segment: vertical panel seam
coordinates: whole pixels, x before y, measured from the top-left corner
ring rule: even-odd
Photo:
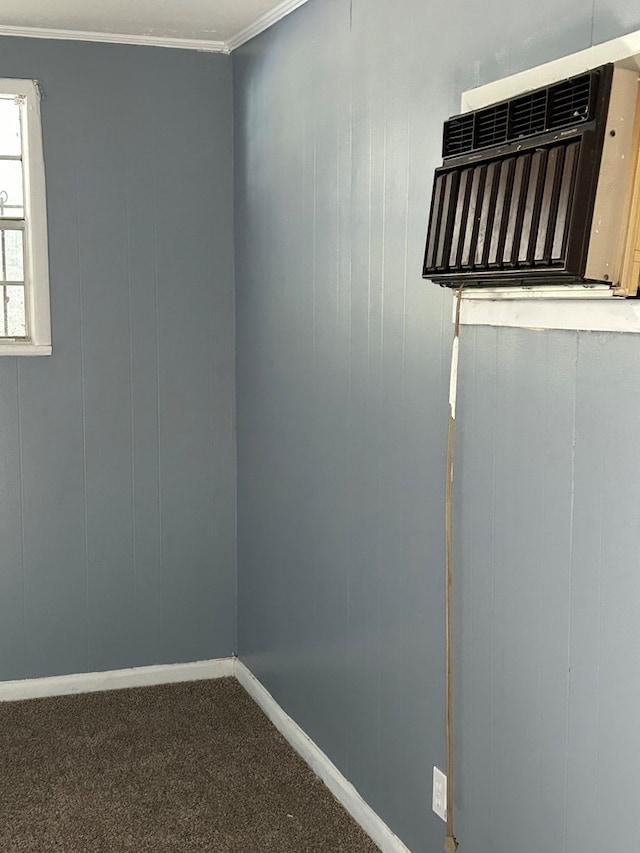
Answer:
[[[233,333],[232,356],[233,396],[231,417],[233,462],[234,466],[234,529],[233,533],[234,565],[234,649],[233,653],[239,656],[239,560],[238,537],[239,480],[238,461],[237,414],[238,381],[237,366],[237,341],[238,337],[237,322],[237,271],[236,254],[238,250],[237,231],[237,210],[236,189],[239,184],[237,170],[236,143],[236,102],[235,79],[236,60],[233,53],[230,58],[231,66],[231,139],[232,209],[231,215],[233,250],[231,258],[232,265],[233,305]]]
[[[599,791],[604,785],[600,785],[601,745],[602,693],[601,689],[602,679],[602,597],[603,555],[603,534],[604,478],[604,469],[605,463],[603,445],[600,445],[600,451],[598,529],[599,534],[598,551],[597,609],[597,658],[596,667],[597,671],[596,706],[596,722],[595,726],[596,740],[596,760],[595,764],[596,774],[595,784],[596,792],[596,802],[601,806],[601,800],[598,795]],[[607,407],[604,407],[604,436],[612,434],[609,428]],[[607,836],[603,835],[602,839],[597,838],[596,844],[600,841],[607,843]]]
[[[495,594],[496,580],[495,576],[496,538],[496,462],[498,407],[498,383],[500,359],[499,350],[499,344],[500,338],[498,330],[495,330],[495,355],[494,410],[493,428],[491,514],[492,522],[491,553],[491,617],[490,658],[491,662],[490,683],[490,755],[491,759],[489,793],[489,849],[491,849],[492,840],[491,835],[494,824],[494,785],[495,773],[494,748],[495,672],[495,639],[496,607]]]
[[[348,442],[351,442],[354,421],[352,396],[353,382],[353,248],[352,244],[353,192],[353,138],[354,134],[353,119],[353,52],[349,50],[349,58],[347,64],[349,78],[348,83],[349,98],[348,103],[348,126],[349,140],[348,163],[348,217],[347,221],[348,279],[348,306],[349,314],[348,337],[349,346],[348,371],[348,393],[347,397],[349,402],[348,421]],[[352,602],[351,598],[353,565],[353,502],[349,499],[347,545],[348,552],[347,557],[347,634],[350,630]],[[347,725],[345,742],[345,773],[349,774],[350,760],[350,738],[351,726]],[[348,486],[349,492],[353,487],[353,454],[349,452],[349,475]]]
[[[18,437],[18,457],[20,513],[21,567],[23,632],[22,631],[23,659],[23,672],[28,672],[27,660],[27,613],[26,590],[25,561],[25,544],[24,500],[23,459],[22,426],[22,420],[20,386],[20,359],[16,357],[16,402]]]
[[[83,278],[83,270],[80,237],[80,192],[78,168],[77,164],[78,160],[76,155],[75,178],[76,200],[76,221],[78,276],[79,324],[80,370],[82,426],[83,491],[84,530],[85,564],[86,650],[86,663],[88,670],[90,667],[90,595],[89,568],[88,517],[87,472],[86,423],[84,348]]]
[[[404,254],[402,318],[401,361],[401,385],[400,402],[401,410],[400,439],[404,448],[404,437],[407,423],[406,402],[406,340],[407,318],[407,293],[409,269],[409,220],[410,206],[409,201],[411,181],[410,176],[411,134],[411,108],[407,106],[406,124],[407,129],[405,203]],[[401,479],[402,486],[401,493],[401,528],[402,534],[400,538],[400,565],[404,565],[406,556],[404,531],[406,522],[406,487],[403,460],[402,454],[400,460],[402,470]],[[400,683],[405,684],[405,663],[407,656],[402,653],[399,657],[400,677]]]
[[[387,132],[386,87],[385,88],[382,116],[383,129],[382,156],[382,212],[380,266],[380,316],[379,345],[380,349],[377,394],[377,432],[375,444],[378,456],[377,523],[377,615],[378,619],[377,628],[378,645],[377,658],[377,739],[376,773],[380,781],[382,774],[382,666],[381,662],[382,654],[381,642],[382,630],[382,604],[381,597],[382,575],[382,464],[381,442],[382,434],[382,402],[384,398],[384,322],[386,207],[387,202],[386,181],[386,158]]]
[[[127,268],[128,306],[129,333],[128,337],[130,372],[130,418],[131,440],[131,528],[133,605],[134,614],[138,612],[138,605],[137,588],[138,584],[137,573],[137,540],[136,507],[135,458],[134,389],[133,326],[131,263],[131,232],[130,209],[129,176],[130,161],[127,156],[127,179],[125,183],[126,232],[127,246]],[[134,622],[137,627],[139,621],[135,617]]]
[[[566,714],[565,731],[566,744],[564,759],[565,766],[564,793],[564,820],[562,853],[566,853],[568,841],[568,806],[570,721],[571,699],[570,691],[571,683],[571,656],[572,634],[573,590],[573,557],[574,535],[575,501],[576,424],[577,406],[577,387],[579,356],[579,333],[575,331],[574,391],[573,402],[571,465],[570,523],[569,528],[569,608],[567,634]]]
[[[317,115],[314,110],[313,131],[313,178],[312,185],[313,191],[312,220],[312,346],[313,358],[314,378],[317,382],[317,354],[316,350],[317,346],[317,235],[316,231],[317,221],[317,126],[316,119]]]
[[[475,710],[475,682],[473,675],[475,668],[475,658],[474,625],[476,586],[474,582],[476,565],[475,558],[475,519],[473,502],[470,502],[468,521],[470,527],[469,572],[470,602],[469,617],[471,622],[468,632],[470,643],[469,657],[470,661],[469,716],[471,732],[475,730],[474,720]],[[476,398],[478,386],[478,327],[476,326],[473,331],[473,391],[471,417],[469,421],[469,431],[471,436],[477,436],[477,415]],[[471,771],[470,776],[471,790],[474,790],[473,785],[476,776]],[[469,738],[471,743],[470,751],[473,756],[473,737]],[[465,633],[464,625],[462,625],[462,637]],[[464,696],[461,696],[462,702],[464,711]],[[462,652],[464,655],[464,645],[462,645]],[[460,678],[464,677],[463,670]]]
[[[383,385],[385,350],[385,303],[386,281],[386,236],[387,214],[387,165],[388,143],[388,118],[387,103],[388,87],[385,85],[384,94],[382,159],[382,223],[381,246],[381,308],[380,331],[380,405],[384,399]],[[379,513],[378,538],[379,542],[378,599],[379,618],[378,633],[380,648],[378,658],[378,684],[379,706],[378,712],[379,726],[379,762],[378,773],[382,777],[382,748],[381,744],[382,728],[382,639],[382,604],[380,596],[382,585],[382,573],[383,569],[381,563],[382,545],[382,454],[380,451],[379,486]],[[382,416],[380,416],[379,427],[380,435],[382,432]]]
[[[537,657],[538,663],[537,682],[537,712],[538,730],[536,740],[536,755],[537,761],[536,774],[537,778],[536,793],[537,801],[535,805],[540,819],[544,820],[542,809],[543,768],[542,761],[543,677],[543,639],[544,630],[540,624],[537,640]],[[537,580],[538,592],[538,604],[543,613],[544,595],[545,591],[544,570],[546,563],[547,551],[546,520],[547,494],[547,468],[542,465],[541,480],[541,505],[543,509],[539,516],[539,536],[541,544],[539,558],[539,571]],[[545,332],[544,343],[545,367],[544,398],[542,409],[542,436],[546,439],[548,433],[549,407],[549,334]]]
[[[156,412],[157,420],[157,476],[158,498],[158,520],[159,594],[158,598],[160,611],[158,615],[159,648],[163,649],[165,636],[164,627],[164,583],[163,560],[163,519],[161,449],[162,445],[161,420],[160,348],[160,322],[159,299],[158,262],[158,203],[157,180],[155,158],[155,132],[151,140],[153,201],[154,275],[154,293],[156,348],[155,354],[157,402]]]

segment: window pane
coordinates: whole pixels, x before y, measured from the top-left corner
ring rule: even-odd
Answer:
[[[26,315],[25,308],[24,287],[20,285],[7,285],[2,288],[4,291],[4,337],[26,337]]]
[[[5,160],[0,159],[0,217],[24,218],[22,165],[21,161]]]
[[[23,232],[18,230],[2,230],[0,233],[0,281],[13,282],[24,282],[24,275],[23,238]]]
[[[14,99],[0,98],[0,156],[4,155],[21,156],[20,110],[19,106],[15,104]]]

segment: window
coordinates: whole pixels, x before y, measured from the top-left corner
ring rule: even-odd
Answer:
[[[0,355],[47,355],[51,353],[48,256],[45,182],[40,115],[40,98],[37,82],[30,80],[0,79]]]

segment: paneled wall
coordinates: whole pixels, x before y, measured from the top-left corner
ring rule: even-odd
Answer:
[[[452,334],[450,293],[420,279],[432,171],[439,158],[442,120],[457,110],[461,91],[640,27],[638,7],[623,0],[557,0],[438,3],[420,0],[311,0],[284,21],[235,53],[237,345],[239,483],[239,647],[241,655],[285,708],[325,750],[414,853],[441,850],[444,826],[431,812],[431,767],[444,766],[444,490],[449,358]],[[456,800],[460,853],[592,853],[626,847],[639,834],[640,683],[638,676],[640,585],[640,471],[631,433],[640,413],[639,339],[635,336],[464,327],[462,332],[455,504]]]
[[[0,680],[202,659],[231,654],[235,648],[235,558],[234,343],[231,59],[182,51],[68,42],[1,38],[0,77],[37,78],[43,87],[42,116],[47,177],[53,345],[51,358],[0,358]]]

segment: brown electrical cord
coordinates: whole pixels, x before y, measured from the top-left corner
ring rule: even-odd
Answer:
[[[463,285],[461,285],[457,294],[450,390],[450,413],[448,429],[447,456],[447,466],[445,500],[446,573],[446,737],[447,759],[447,796],[446,800],[447,818],[447,833],[444,845],[444,853],[454,853],[459,846],[454,833],[453,793],[454,762],[453,756],[452,683],[452,497],[455,424],[455,408],[457,381],[457,365],[461,302]]]

